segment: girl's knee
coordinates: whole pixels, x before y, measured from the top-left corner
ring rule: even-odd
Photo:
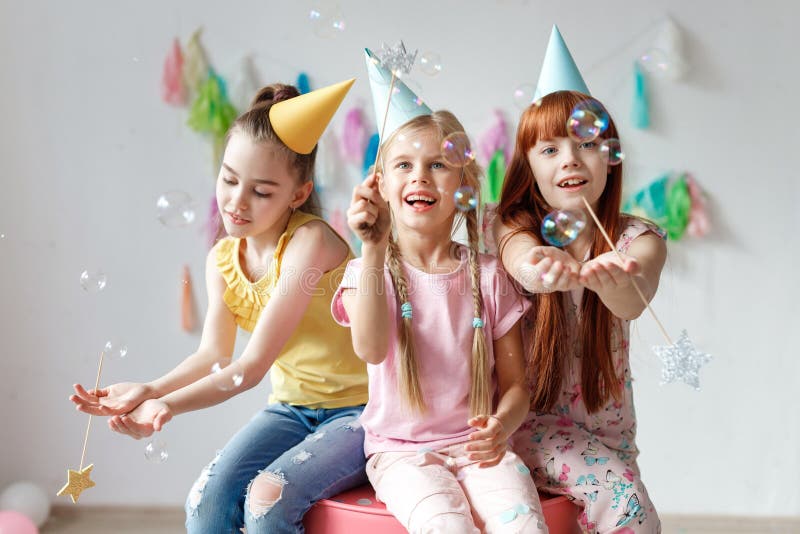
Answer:
[[[428,518],[424,521],[416,521],[409,525],[409,530],[410,534],[448,534],[457,532],[468,534],[479,533],[471,517],[455,512],[450,512],[446,513],[440,513]]]
[[[250,484],[248,488],[246,500],[246,507],[250,515],[255,519],[259,519],[269,513],[281,499],[283,495],[283,489],[287,482],[282,472],[262,471]]]
[[[494,517],[489,518],[486,524],[485,533],[490,534],[518,533],[529,534],[539,534],[548,532],[544,517],[531,507],[524,504],[520,504],[503,511]]]
[[[217,453],[214,459],[202,470],[200,475],[193,484],[186,501],[185,508],[187,515],[192,516],[196,516],[207,485],[212,475],[213,469],[220,457],[220,453]]]

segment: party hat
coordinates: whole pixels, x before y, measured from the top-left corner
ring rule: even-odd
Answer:
[[[556,25],[554,25],[551,34],[534,97],[534,101],[556,91],[572,90],[591,95]]]
[[[383,131],[383,140],[389,136],[402,125],[415,117],[432,114],[432,110],[404,83],[399,79],[395,77],[393,88],[393,93],[390,100],[389,93],[392,77],[391,71],[382,65],[379,60],[369,49],[365,49],[366,62],[378,131]],[[384,116],[386,121],[384,127]]]
[[[313,149],[353,83],[356,79],[351,79],[332,85],[273,104],[269,111],[269,116],[273,129],[286,146],[300,154],[309,154]]]

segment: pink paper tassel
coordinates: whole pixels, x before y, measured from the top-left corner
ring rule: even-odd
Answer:
[[[708,216],[706,203],[704,195],[701,189],[695,180],[691,176],[687,174],[686,181],[691,201],[691,205],[687,230],[690,236],[695,237],[702,237],[708,234],[710,230],[710,220]]]
[[[496,151],[502,149],[505,157],[505,161],[510,161],[509,142],[507,131],[508,127],[502,111],[496,109],[493,113],[495,122],[480,138],[478,144],[480,154],[482,162],[486,163],[490,161]]]
[[[190,272],[188,265],[184,265],[183,270],[182,284],[181,301],[181,327],[186,332],[192,332],[196,324],[196,319],[194,311],[193,293]]]
[[[183,106],[187,104],[187,93],[182,74],[184,59],[180,44],[177,38],[173,42],[171,49],[166,58],[164,63],[161,88],[162,90],[162,100],[166,103],[175,106]]]
[[[345,240],[349,240],[350,234],[347,224],[345,216],[340,208],[336,208],[333,212],[330,219],[330,223],[332,228]]]
[[[368,134],[362,109],[358,107],[354,107],[347,112],[341,137],[340,148],[340,153],[345,160],[351,163],[361,163],[367,142]]]

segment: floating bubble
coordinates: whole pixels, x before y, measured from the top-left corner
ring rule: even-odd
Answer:
[[[169,455],[164,441],[159,439],[154,439],[146,444],[144,452],[145,458],[152,463],[162,463],[168,459]]]
[[[585,100],[578,103],[573,110],[573,114],[577,111],[588,111],[594,114],[596,118],[595,124],[600,130],[599,134],[605,132],[610,123],[610,118],[607,111],[605,109],[599,102],[592,100]]]
[[[669,75],[672,63],[668,54],[663,50],[656,48],[651,48],[639,56],[638,61],[644,70],[658,77],[663,77]]]
[[[187,226],[195,220],[195,214],[194,205],[192,199],[188,193],[181,191],[171,191],[161,195],[157,201],[158,220],[165,226],[173,228]]]
[[[454,196],[455,205],[457,209],[463,212],[467,212],[477,208],[478,202],[478,196],[473,188],[469,186],[462,186],[455,191]]]
[[[322,38],[330,39],[334,38],[345,30],[346,24],[342,14],[341,7],[337,4],[330,4],[321,1],[315,2],[309,13],[309,19],[311,22],[314,34]]]
[[[114,360],[122,360],[127,356],[128,350],[128,346],[118,339],[111,339],[104,344],[103,352],[105,357]]]
[[[542,237],[550,244],[557,247],[564,247],[575,240],[586,225],[586,216],[581,212],[577,211],[559,210],[552,211],[543,219],[541,227]]]
[[[441,150],[442,156],[447,164],[454,167],[463,168],[475,159],[475,154],[471,148],[470,142],[468,136],[463,132],[454,132],[445,137],[441,144]]]
[[[572,139],[578,142],[587,142],[592,141],[597,138],[601,131],[602,123],[598,117],[593,112],[583,109],[575,109],[567,121],[567,133]]]
[[[229,391],[241,386],[244,379],[244,374],[242,366],[239,361],[235,361],[226,365],[225,362],[218,362],[213,364],[210,376],[212,381],[218,389],[225,391]]]
[[[513,100],[516,106],[520,109],[525,109],[534,101],[535,88],[533,85],[525,83],[516,87],[513,92]]]
[[[599,146],[600,153],[608,160],[608,165],[620,165],[625,158],[625,154],[622,152],[620,141],[614,138],[607,138]]]
[[[82,288],[89,293],[96,293],[103,290],[106,286],[107,282],[106,274],[101,271],[94,271],[84,270],[80,276],[80,283]]]
[[[441,72],[442,68],[440,55],[436,52],[428,51],[421,55],[419,59],[420,69],[422,72],[430,76],[434,76]]]

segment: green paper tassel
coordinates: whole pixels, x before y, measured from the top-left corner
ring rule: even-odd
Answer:
[[[655,180],[647,186],[627,199],[623,206],[623,211],[630,214],[652,220],[655,223],[662,227],[666,225],[668,220],[667,195],[667,188],[669,179],[669,175],[663,175]]]
[[[635,127],[641,129],[647,129],[650,125],[650,119],[649,104],[647,92],[646,79],[645,75],[638,63],[634,63],[634,89],[632,113],[632,122]]]
[[[494,154],[486,168],[486,184],[484,194],[484,203],[498,203],[501,194],[505,171],[505,157],[502,149],[498,149]]]
[[[686,176],[682,173],[667,190],[666,201],[667,220],[664,226],[670,239],[675,240],[679,240],[684,234],[689,222],[689,216],[691,208],[691,198],[686,180]]]
[[[237,115],[237,111],[228,99],[224,80],[211,69],[209,69],[207,80],[199,86],[197,95],[191,107],[187,123],[189,127],[198,132],[211,135],[214,147],[214,157],[215,165],[221,157],[225,136]]]

